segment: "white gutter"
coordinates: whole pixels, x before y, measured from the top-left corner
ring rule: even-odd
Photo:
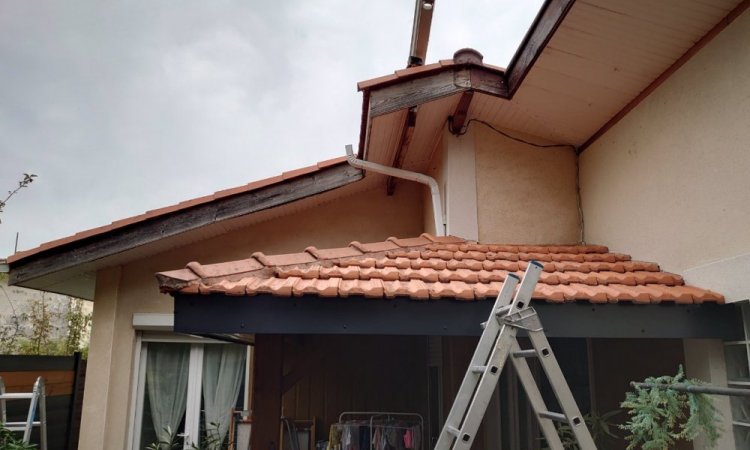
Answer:
[[[430,188],[433,208],[435,227],[435,234],[438,236],[445,236],[445,224],[442,209],[442,203],[438,182],[433,178],[423,174],[387,166],[359,159],[354,155],[352,145],[346,145],[347,160],[351,166],[364,170],[379,173],[398,178],[417,182],[426,185]]]

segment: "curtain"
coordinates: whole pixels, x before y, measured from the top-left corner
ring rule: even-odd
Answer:
[[[146,370],[146,384],[153,424],[160,448],[168,449],[175,435],[185,413],[187,396],[188,372],[190,349],[189,344],[149,343],[148,348]]]
[[[206,443],[209,450],[219,449],[227,434],[231,418],[231,409],[236,403],[242,383],[245,365],[246,347],[237,345],[212,345],[204,346],[204,354],[203,375],[202,379],[204,407],[204,425],[207,435]]]

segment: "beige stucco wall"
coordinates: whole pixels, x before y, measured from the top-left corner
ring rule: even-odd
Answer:
[[[385,196],[385,187],[344,198],[284,217],[279,218],[116,268],[103,270],[98,273],[91,344],[89,357],[80,443],[79,448],[84,450],[125,449],[129,424],[129,408],[132,384],[132,368],[135,333],[132,323],[134,313],[172,313],[172,297],[159,293],[154,273],[182,267],[188,262],[195,260],[206,263],[245,258],[257,250],[268,254],[298,252],[311,245],[321,248],[343,246],[354,240],[365,242],[383,240],[390,236],[413,237],[423,232],[422,194],[420,186],[404,182],[392,197]]]
[[[474,123],[473,128],[476,151],[475,158],[479,237],[481,242],[502,243],[575,243],[579,240],[576,183],[576,156],[572,148],[537,148],[507,138],[480,124]],[[514,135],[536,143],[546,143],[537,138],[510,131]]]
[[[750,12],[745,12],[581,155],[581,185],[586,241],[608,245],[613,250],[626,252],[639,259],[658,261],[666,270],[695,275],[695,281],[703,270],[690,270],[731,258],[746,262],[745,277],[750,265],[750,258],[739,258],[750,253],[750,104]],[[722,291],[731,280],[720,280],[723,270],[717,270],[714,279],[701,278],[699,284]],[[729,277],[738,281],[738,273]]]

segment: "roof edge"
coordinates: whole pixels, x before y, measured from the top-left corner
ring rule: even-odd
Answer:
[[[49,242],[33,249],[15,254],[9,258],[11,284],[22,283],[52,273],[121,253],[131,249],[215,223],[262,211],[326,192],[363,179],[362,171],[349,165],[344,157],[339,157],[235,188],[219,191],[212,195],[197,198],[114,222],[109,225],[81,232],[69,237]]]

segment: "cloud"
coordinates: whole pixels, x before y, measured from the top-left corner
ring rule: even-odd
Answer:
[[[7,0],[0,7],[0,159],[0,189],[11,188],[24,171],[39,174],[38,180],[7,205],[0,226],[0,256],[12,253],[15,233],[20,231],[19,250],[148,210],[244,183],[343,154],[343,145],[358,141],[361,97],[356,91],[356,82],[403,68],[407,60],[414,4],[408,0],[356,1],[333,0],[271,2],[234,0],[161,2],[143,0],[118,4],[89,1],[37,1]],[[528,26],[541,2],[447,1],[437,1],[429,60],[450,58],[456,49],[470,44],[484,53],[486,62],[504,65]]]

